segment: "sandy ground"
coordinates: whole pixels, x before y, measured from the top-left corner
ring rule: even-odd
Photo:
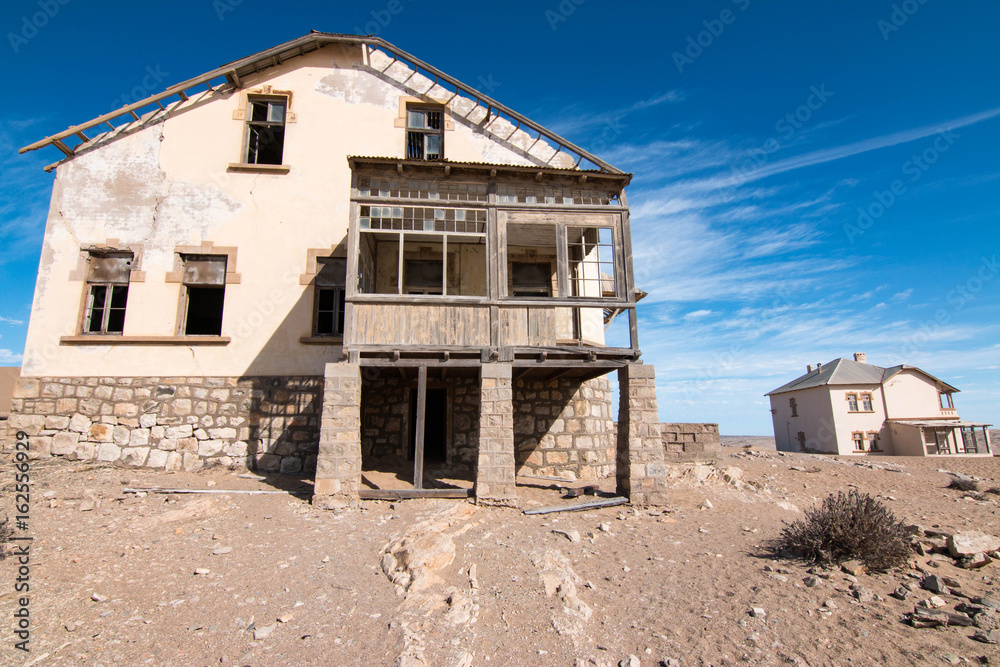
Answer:
[[[617,507],[582,512],[527,516],[514,509],[480,508],[463,501],[362,502],[360,508],[337,513],[314,510],[308,503],[309,482],[288,478],[246,479],[224,469],[172,474],[58,461],[32,461],[30,655],[14,649],[16,559],[0,561],[0,665],[52,665],[616,665],[634,655],[639,665],[762,665],[977,664],[1000,661],[1000,648],[971,640],[974,628],[915,629],[900,619],[930,592],[918,590],[906,603],[888,596],[902,581],[920,582],[916,568],[858,577],[859,584],[880,598],[860,603],[851,594],[849,576],[836,571],[818,587],[806,587],[807,565],[764,558],[761,545],[831,492],[853,488],[881,496],[900,519],[946,530],[973,528],[1000,535],[997,495],[978,502],[947,488],[947,469],[983,478],[985,487],[1000,485],[1000,459],[849,459],[727,448],[704,483],[690,466],[672,466],[670,507],[652,510]],[[964,571],[945,561],[920,556],[912,565],[960,580],[964,595],[981,595],[1000,585],[1000,565]],[[281,491],[273,494],[138,495],[122,491],[128,486]],[[525,506],[572,503],[550,488],[518,487]],[[0,467],[4,511],[13,513],[14,470],[8,462]],[[741,489],[727,482],[720,471],[734,465],[742,470]],[[944,595],[950,610],[963,598]],[[766,618],[749,615],[753,606],[765,610]]]

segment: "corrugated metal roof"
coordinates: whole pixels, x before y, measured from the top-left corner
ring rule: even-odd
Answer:
[[[15,383],[20,375],[20,367],[0,367],[0,417],[5,417],[9,416]]]
[[[905,365],[884,368],[843,358],[839,358],[824,365],[819,369],[805,374],[765,395],[769,395],[827,385],[851,385],[880,384],[905,370],[919,372],[952,392],[960,392],[958,389],[916,367]]]
[[[992,426],[992,424],[958,420],[895,420],[891,419],[887,422],[898,425],[905,425],[917,427],[951,428],[960,427],[970,427],[979,428]]]
[[[432,167],[440,165],[446,165],[458,167],[468,167],[502,169],[521,171],[555,173],[576,176],[582,174],[593,175],[604,179],[623,180],[627,183],[633,178],[633,173],[611,173],[597,169],[568,168],[539,165],[528,165],[508,164],[474,161],[457,161],[445,159],[435,160],[413,160],[396,156],[377,156],[349,155],[346,159],[351,160],[391,163],[401,163],[407,165]]]

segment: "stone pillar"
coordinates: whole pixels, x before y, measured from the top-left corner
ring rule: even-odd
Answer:
[[[319,447],[316,469],[313,504],[322,509],[334,509],[357,503],[360,485],[361,465],[361,420],[360,413],[361,387],[360,366],[356,363],[326,363]]]
[[[498,505],[516,507],[515,462],[512,389],[512,363],[489,363],[481,365],[480,414],[480,425],[475,489],[476,501],[480,504]]]
[[[627,496],[632,504],[641,506],[650,505],[659,506],[667,504],[666,485],[666,473],[655,389],[655,371],[653,366],[636,363],[630,363],[618,371],[620,399],[618,430],[616,472],[618,493]]]

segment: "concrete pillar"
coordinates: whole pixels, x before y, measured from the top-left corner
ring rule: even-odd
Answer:
[[[313,504],[322,509],[333,509],[357,503],[360,485],[361,465],[361,418],[360,414],[361,388],[360,366],[355,362],[326,363],[319,448],[316,469]]]
[[[515,462],[513,420],[512,363],[488,363],[481,366],[480,425],[475,491],[477,503],[516,507]]]
[[[627,496],[632,504],[642,506],[650,505],[657,506],[667,505],[666,484],[666,473],[655,389],[655,371],[652,365],[631,363],[618,371],[620,396],[617,448],[616,472],[618,493]]]

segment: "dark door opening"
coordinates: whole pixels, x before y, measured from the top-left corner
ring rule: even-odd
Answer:
[[[442,388],[438,389],[428,388],[426,392],[426,413],[424,433],[424,463],[446,463],[447,441],[447,390]],[[415,389],[411,394],[410,409],[409,450],[408,459],[413,460],[415,456],[415,446],[417,415],[417,393]]]

